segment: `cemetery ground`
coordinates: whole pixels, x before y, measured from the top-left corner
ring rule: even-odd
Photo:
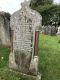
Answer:
[[[38,53],[39,59],[39,63],[38,68],[39,66],[39,71],[42,75],[42,80],[60,80],[60,43],[58,43],[58,37],[54,36],[51,36],[40,34],[39,39],[39,55]],[[30,77],[26,78],[27,77],[22,77],[22,75],[19,75],[21,74],[15,72],[11,72],[8,67],[8,62],[10,50],[6,48],[0,48],[0,80],[32,80]]]

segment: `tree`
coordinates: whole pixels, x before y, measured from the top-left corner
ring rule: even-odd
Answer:
[[[56,27],[56,25],[60,25],[60,5],[55,5],[53,4],[53,0],[31,0],[31,4],[30,5],[32,9],[33,7],[33,9],[38,11],[42,16],[42,21],[43,25],[50,25],[48,24],[52,25],[54,22]],[[57,21],[58,21],[58,22],[57,23]]]
[[[36,7],[40,5],[43,6],[44,5],[51,4],[49,5],[53,4],[53,0],[31,0],[31,4],[30,4],[32,8]]]

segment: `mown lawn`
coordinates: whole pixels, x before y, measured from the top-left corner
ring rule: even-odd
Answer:
[[[40,35],[39,40],[39,70],[42,74],[42,80],[60,80],[60,43],[58,43],[58,39],[55,35],[55,37],[53,37],[46,35]]]
[[[39,38],[39,64],[38,68],[39,66],[39,71],[42,75],[42,80],[60,80],[60,44],[58,42],[58,38],[54,36],[52,37],[47,35],[43,35],[41,34]],[[30,78],[23,77],[17,73],[13,72],[10,71],[8,67],[8,62],[10,50],[6,48],[0,48],[0,80],[33,80],[29,77]]]

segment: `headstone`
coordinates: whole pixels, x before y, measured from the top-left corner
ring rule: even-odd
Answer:
[[[60,35],[60,27],[59,25],[57,34]]]
[[[48,35],[56,35],[57,31],[57,27],[56,27],[52,25],[48,25],[46,26],[42,26],[42,33]]]
[[[11,17],[11,21],[10,23],[12,36],[11,39],[11,52],[9,58],[9,67],[18,71],[21,73],[27,74],[35,76],[39,77],[38,76],[38,45],[39,33],[41,25],[41,21],[42,19],[41,15],[37,12],[29,8],[29,2],[25,0],[24,4],[23,2],[22,4],[22,8],[18,11],[14,13]]]
[[[0,46],[3,46],[10,47],[10,14],[5,12],[0,12]]]
[[[56,35],[57,32],[55,31],[57,30],[55,26],[53,26],[55,25],[51,26],[51,34],[52,36]]]

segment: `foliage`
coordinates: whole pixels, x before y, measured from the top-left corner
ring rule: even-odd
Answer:
[[[53,2],[53,0],[31,0],[31,7],[33,8],[38,6],[41,5],[41,6],[49,4],[51,5]]]
[[[57,5],[53,4],[53,0],[31,0],[31,6],[30,4],[31,8],[34,8],[32,9],[37,10],[42,16],[42,21],[43,25],[53,25],[54,23],[55,26],[60,25],[60,5]]]
[[[43,18],[43,22],[46,22],[43,24],[47,24],[48,26],[48,24],[52,25],[56,25],[55,26],[59,24],[60,20],[60,6],[56,5],[53,5],[48,8],[50,9],[45,8],[47,9],[43,11],[42,14]]]

